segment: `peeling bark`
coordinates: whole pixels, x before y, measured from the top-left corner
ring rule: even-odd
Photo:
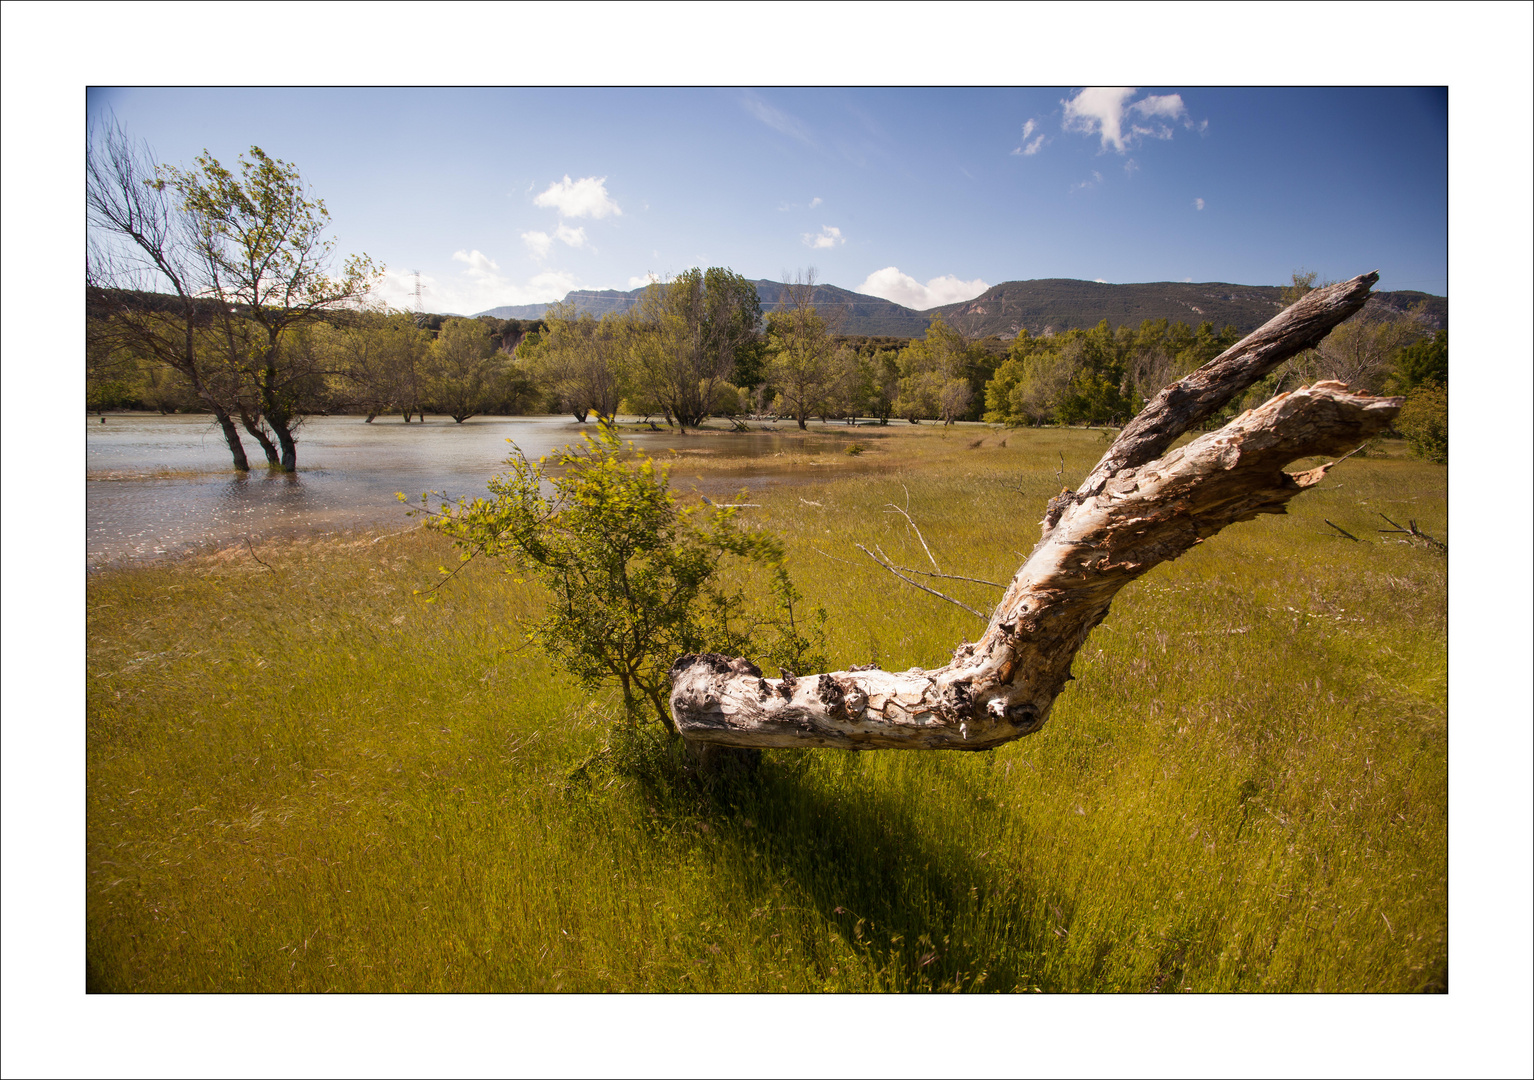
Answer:
[[[1313,292],[1190,376],[1164,390],[1122,433],[1079,488],[1050,500],[1041,539],[1012,580],[979,642],[961,644],[941,669],[892,672],[871,668],[769,680],[750,661],[711,654],[682,656],[672,668],[671,710],[678,730],[691,742],[740,747],[791,747],[989,749],[1041,729],[1070,675],[1072,660],[1121,588],[1159,563],[1175,558],[1228,525],[1267,513],[1284,513],[1288,499],[1321,480],[1333,463],[1292,475],[1283,467],[1298,458],[1350,450],[1388,426],[1403,400],[1353,395],[1339,382],[1323,382],[1282,395],[1169,453],[1171,443],[1289,356],[1309,347],[1364,304],[1376,273]]]

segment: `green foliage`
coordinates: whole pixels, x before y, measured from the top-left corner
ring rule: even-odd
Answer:
[[[527,622],[526,636],[589,688],[617,682],[630,720],[648,708],[671,731],[668,702],[671,665],[683,653],[715,652],[756,658],[795,671],[820,670],[823,610],[795,617],[803,598],[787,574],[783,544],[767,530],[739,525],[734,507],[679,506],[669,485],[668,470],[647,457],[625,458],[617,435],[601,428],[579,446],[555,453],[553,476],[518,452],[509,460],[510,470],[489,482],[494,498],[463,501],[428,518],[429,525],[458,543],[464,562],[481,553],[510,562],[508,573],[530,572],[549,590],[549,605],[542,618]],[[726,558],[763,570],[770,602],[764,611],[726,571]]]
[[[1217,334],[1210,322],[1201,323],[1195,332],[1182,322],[1169,324],[1166,320],[1145,320],[1137,331],[1121,325],[1115,331],[1104,318],[1094,328],[1032,338],[1025,330],[1014,337],[1006,359],[997,368],[984,390],[987,422],[1018,426],[1057,423],[1115,424],[1127,421],[1166,384],[1196,369],[1239,340],[1239,331],[1229,325]]]
[[[941,419],[946,425],[970,416],[975,397],[970,379],[982,352],[971,345],[960,332],[937,315],[932,315],[926,335],[915,340],[899,354],[899,395],[893,405],[894,412],[908,420]]]
[[[836,352],[830,329],[813,304],[814,279],[812,275],[793,284],[785,284],[778,308],[766,316],[767,377],[782,403],[779,412],[793,417],[801,430],[805,429],[807,418],[814,413],[824,413],[837,381]]]
[[[637,305],[632,350],[636,399],[655,406],[684,428],[698,426],[715,410],[715,391],[736,371],[737,359],[745,351],[750,366],[762,312],[755,286],[740,275],[722,267],[687,270],[669,282],[652,284],[642,292]]]
[[[1429,384],[1420,387],[1410,393],[1395,422],[1395,427],[1401,432],[1416,455],[1440,463],[1447,462],[1449,446],[1448,437],[1448,391],[1445,385]]]
[[[435,410],[450,416],[458,423],[485,410],[489,402],[495,398],[499,380],[505,366],[504,355],[496,352],[488,328],[479,320],[454,318],[447,320],[427,352],[427,397]]]
[[[1421,386],[1447,386],[1449,377],[1448,332],[1440,330],[1431,338],[1407,346],[1398,353],[1395,362],[1395,371],[1390,382],[1392,391],[1399,393],[1407,393]]]

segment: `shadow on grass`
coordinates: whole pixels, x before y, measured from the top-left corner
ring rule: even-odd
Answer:
[[[813,751],[773,751],[752,760],[747,754],[702,768],[680,745],[642,732],[615,739],[612,767],[639,781],[659,828],[706,824],[711,858],[720,877],[746,882],[765,897],[771,882],[789,881],[811,904],[835,937],[861,956],[880,988],[890,990],[978,990],[1051,989],[1041,973],[1050,931],[1033,885],[986,863],[969,821],[954,820],[951,832],[936,832],[916,814],[918,795],[880,792],[811,775]],[[1058,921],[1069,924],[1070,912],[1057,910]]]

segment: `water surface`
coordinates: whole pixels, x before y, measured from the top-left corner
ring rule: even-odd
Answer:
[[[358,527],[413,523],[395,496],[401,490],[417,502],[424,491],[440,492],[450,499],[487,495],[487,479],[503,470],[512,442],[532,459],[577,440],[595,424],[578,425],[568,417],[475,417],[461,425],[441,417],[406,425],[395,416],[367,423],[360,417],[314,417],[299,428],[299,468],[293,475],[267,471],[259,447],[246,436],[245,445],[253,467],[248,476],[235,473],[221,431],[208,415],[111,414],[104,425],[97,416],[87,416],[87,560],[90,565],[173,554],[201,545]],[[666,430],[624,435],[652,454],[677,449],[683,462],[693,455],[744,458],[728,476],[690,475],[684,466],[674,474],[675,485],[716,495],[759,486],[787,474],[780,456],[791,446],[801,453],[818,441],[834,447],[831,440],[790,430],[683,436]]]

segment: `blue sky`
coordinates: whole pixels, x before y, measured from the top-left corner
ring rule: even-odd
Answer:
[[[698,265],[726,265],[751,278],[775,278],[813,266],[824,281],[922,308],[969,298],[1002,281],[1053,276],[1123,282],[1182,280],[1277,284],[1302,267],[1330,280],[1379,268],[1382,288],[1448,293],[1448,94],[1444,88],[1222,89],[1171,85],[1134,88],[210,89],[101,89],[87,97],[92,120],[111,114],[164,161],[186,166],[205,148],[228,165],[252,144],[297,165],[330,210],[341,249],[368,253],[389,267],[381,298],[405,306],[420,270],[428,309],[459,312],[558,299],[570,288],[628,288]]]

